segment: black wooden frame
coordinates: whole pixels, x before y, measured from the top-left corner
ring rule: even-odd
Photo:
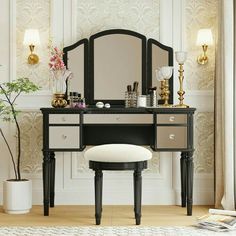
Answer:
[[[142,48],[142,90],[142,94],[146,94],[147,90],[146,73],[146,43],[147,41],[145,36],[139,33],[130,30],[120,29],[113,29],[111,30],[106,30],[95,34],[90,37],[89,42],[90,42],[89,49],[89,67],[90,65],[89,74],[89,87],[90,95],[89,104],[93,105],[97,103],[95,102],[102,101],[100,100],[95,100],[94,97],[94,40],[101,37],[113,34],[121,34],[128,35],[139,38],[141,40]],[[113,105],[123,105],[124,107],[124,99],[120,100],[102,100],[104,103],[109,103]]]
[[[155,45],[159,47],[164,50],[168,51],[169,56],[168,59],[168,64],[169,66],[173,66],[173,48],[167,46],[161,43],[154,39],[148,39],[147,46],[147,85],[148,87],[152,87],[152,45]],[[169,99],[169,104],[173,104],[173,83],[173,73],[172,76],[169,80],[169,88],[170,92]],[[159,99],[158,104],[163,104],[164,102],[163,100]]]
[[[89,52],[88,54],[89,43],[88,39],[84,38],[86,39],[82,39],[75,43],[71,45],[64,48],[63,49],[63,60],[67,69],[68,69],[68,52],[82,45],[84,45],[84,87],[84,91],[83,91],[85,99],[87,100],[89,96],[89,94],[88,87],[89,89],[88,82],[88,59]],[[66,88],[66,97],[67,99],[68,89],[68,85]],[[67,82],[66,80],[66,84],[67,86]],[[79,92],[81,91],[76,91]]]

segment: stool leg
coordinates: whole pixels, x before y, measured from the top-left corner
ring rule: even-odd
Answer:
[[[96,225],[100,225],[101,219],[102,203],[102,181],[103,175],[102,170],[95,170],[95,211]]]
[[[134,188],[135,198],[134,196],[135,202],[135,207],[134,205],[135,213],[136,225],[140,225],[141,221],[141,206],[142,184],[142,178],[141,171],[134,171]]]

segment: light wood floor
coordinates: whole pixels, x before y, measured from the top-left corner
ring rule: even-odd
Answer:
[[[94,206],[62,206],[56,206],[50,209],[50,216],[43,216],[43,206],[34,206],[29,214],[17,215],[10,215],[3,212],[2,208],[0,208],[0,226],[91,226],[95,224],[94,215]],[[142,206],[142,226],[188,226],[192,225],[196,222],[196,218],[205,214],[208,212],[209,206],[193,206],[193,216],[186,216],[186,209],[179,206]],[[133,226],[135,223],[133,211],[133,206],[103,206],[103,212],[101,226]]]

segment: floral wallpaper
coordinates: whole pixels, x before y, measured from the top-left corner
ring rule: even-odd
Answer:
[[[16,56],[16,73],[17,77],[27,77],[31,79],[35,82],[42,87],[42,89],[49,90],[49,76],[48,61],[49,55],[48,46],[49,42],[50,22],[50,0],[16,0],[16,51],[17,49]],[[29,28],[35,28],[39,30],[40,40],[40,45],[35,47],[36,54],[38,54],[40,63],[32,66],[27,63],[27,59],[30,52],[28,46],[23,45],[23,42],[25,29]]]
[[[160,0],[98,0],[77,0],[77,39],[88,37],[93,34],[103,30],[115,28],[119,28],[133,30],[145,35],[148,37],[152,37],[158,40],[159,38],[159,8]]]
[[[194,164],[195,172],[198,173],[209,173],[213,172],[214,162],[214,113],[210,112],[206,112],[202,113],[200,112],[195,114],[194,138],[195,145],[194,160]]]
[[[22,161],[21,166],[22,170],[26,173],[41,173],[42,167],[42,162],[43,158],[42,151],[42,116],[40,112],[35,112],[31,111],[33,112],[25,112],[20,114],[19,121],[20,126],[21,130],[22,144]]]
[[[198,56],[202,53],[202,47],[196,45],[197,33],[199,29],[204,28],[211,28],[213,36],[213,40],[215,41],[217,28],[217,18],[218,0],[187,0],[186,3],[185,13],[186,29],[186,40],[185,38],[186,45],[186,49],[188,52],[188,58],[185,66],[185,70],[186,84],[189,90],[214,90],[215,64],[215,42],[212,46],[210,45],[208,49],[209,63],[203,66],[198,65],[196,61]]]

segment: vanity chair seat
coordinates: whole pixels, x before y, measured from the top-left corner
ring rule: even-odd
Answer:
[[[142,170],[147,168],[147,160],[152,159],[152,153],[147,149],[141,146],[134,145],[128,144],[106,144],[97,146],[91,148],[85,152],[85,157],[89,162],[89,168],[95,170],[95,211],[96,225],[99,225],[101,221],[102,207],[102,196],[103,170],[120,170],[118,171],[127,170],[133,170],[134,172],[133,176],[134,186],[134,208],[136,223],[136,225],[139,225],[141,221],[141,206],[142,184],[142,178],[141,174]]]

